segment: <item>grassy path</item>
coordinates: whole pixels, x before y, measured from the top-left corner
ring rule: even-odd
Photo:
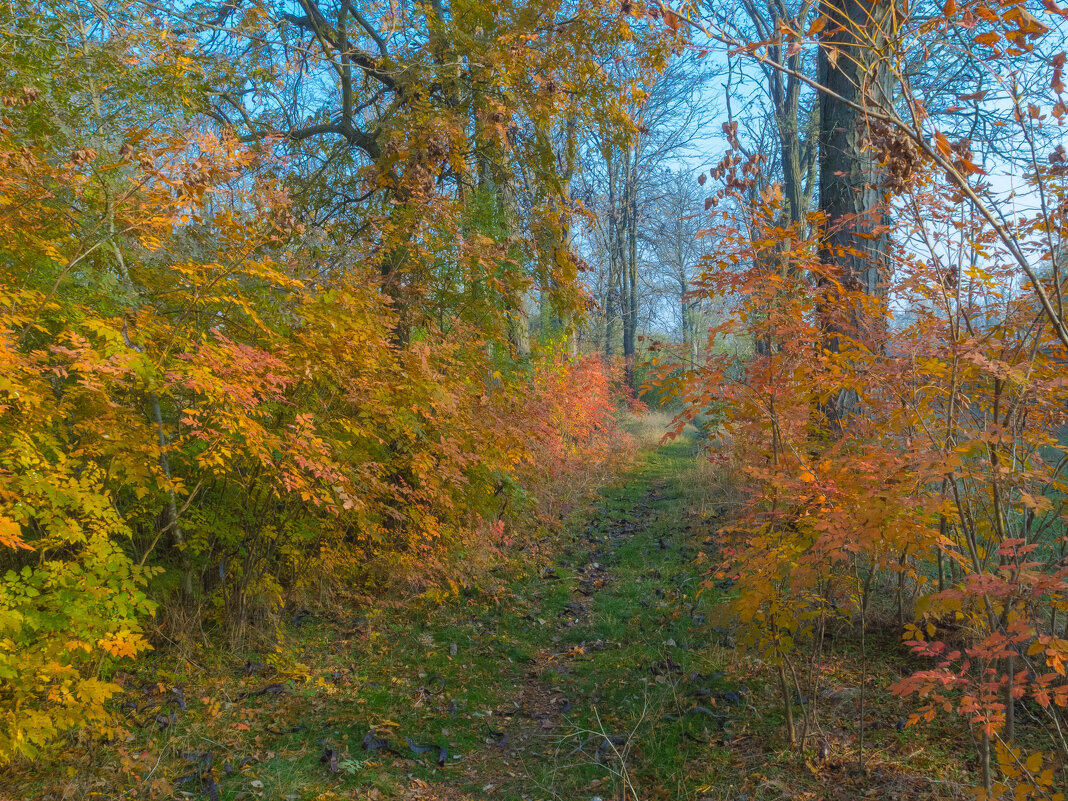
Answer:
[[[894,731],[895,701],[870,701],[868,749],[880,762],[876,795],[869,793],[871,773],[858,778],[848,762],[855,738],[857,664],[848,657],[827,666],[823,735],[832,755],[818,764],[783,747],[778,699],[767,667],[736,654],[730,634],[715,619],[721,596],[715,588],[699,593],[703,572],[698,550],[708,551],[720,515],[696,471],[692,443],[682,440],[643,454],[625,479],[601,492],[588,512],[574,516],[546,559],[497,575],[483,591],[440,603],[406,601],[366,614],[343,609],[331,618],[297,615],[285,629],[286,647],[273,654],[233,654],[213,667],[172,659],[126,681],[130,713],[109,744],[72,742],[58,771],[47,765],[0,774],[0,798],[66,799],[113,798],[299,799],[569,801],[820,799],[948,797],[930,777],[946,757],[920,745],[923,735]],[[896,671],[893,658],[868,668],[869,675]]]
[[[699,510],[690,506],[681,514],[680,504],[692,504],[693,445],[681,441],[646,455],[626,480],[602,493],[588,518],[577,520],[553,564],[513,583],[499,606],[485,609],[438,609],[413,635],[408,619],[383,634],[396,644],[395,665],[419,666],[420,678],[443,690],[413,709],[408,692],[367,699],[398,725],[389,728],[395,741],[414,731],[413,740],[444,742],[451,752],[443,767],[403,765],[410,782],[398,781],[398,758],[379,761],[359,753],[357,776],[378,774],[383,797],[538,799],[697,798],[701,783],[692,780],[696,762],[705,773],[715,765],[717,746],[732,708],[742,697],[721,674],[723,652],[707,618],[708,594],[698,598],[700,574],[695,563]],[[720,761],[725,769],[731,753],[721,748]],[[419,682],[408,679],[401,684],[408,690]]]
[[[233,654],[216,666],[181,661],[174,655],[126,681],[129,715],[108,744],[74,742],[64,751],[63,772],[23,766],[0,777],[0,797],[23,798],[393,799],[543,799],[698,798],[689,764],[699,755],[705,770],[716,762],[715,736],[723,730],[725,708],[739,697],[724,680],[707,619],[708,596],[698,599],[699,573],[694,565],[696,534],[680,527],[695,524],[694,513],[679,514],[694,462],[691,442],[681,441],[644,454],[628,476],[599,495],[589,513],[573,516],[551,560],[499,578],[497,588],[438,604],[409,602],[369,614],[295,618],[286,628],[287,646],[274,654]]]
[[[604,493],[596,510],[550,568],[516,588],[514,609],[496,621],[523,653],[520,668],[499,677],[494,725],[507,735],[495,753],[483,750],[473,758],[465,775],[468,790],[477,797],[490,793],[499,798],[685,798],[693,795],[687,763],[697,756],[707,768],[710,743],[724,726],[723,698],[739,699],[722,677],[718,648],[710,647],[705,598],[698,599],[699,575],[694,566],[693,532],[679,527],[688,518],[679,514],[693,462],[689,444],[682,441],[649,455],[628,481]]]

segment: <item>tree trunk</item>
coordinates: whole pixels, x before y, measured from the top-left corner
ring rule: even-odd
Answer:
[[[820,249],[820,258],[846,292],[882,295],[889,258],[887,219],[878,155],[870,143],[869,119],[864,111],[889,104],[889,73],[877,55],[886,43],[885,29],[893,6],[886,0],[825,0],[821,10],[830,19],[819,50],[819,82],[828,91],[820,93],[820,119],[819,206],[825,217],[826,228]],[[821,313],[825,328],[824,348],[833,353],[841,351],[843,337],[849,337],[869,348],[878,349],[883,318],[866,315],[855,301],[851,303],[829,296]],[[828,402],[823,411],[831,428],[837,427],[844,416],[856,411],[856,394],[842,391]],[[836,309],[847,309],[846,315],[834,315]],[[827,292],[835,292],[832,282],[827,282]]]
[[[508,332],[509,340],[516,357],[522,359],[529,357],[531,352],[530,327],[527,293],[525,289],[514,301],[513,307],[507,310]],[[506,177],[500,181],[499,194],[501,209],[508,229],[511,233],[516,230],[519,213],[515,189],[510,178]]]
[[[820,84],[843,99],[826,92],[820,94],[821,149],[819,171],[820,209],[827,217],[827,229],[821,248],[821,257],[826,263],[836,265],[847,285],[874,295],[880,293],[888,261],[887,221],[878,156],[868,142],[870,124],[864,113],[850,104],[873,109],[889,103],[890,88],[888,70],[871,51],[886,41],[878,25],[885,23],[891,9],[888,0],[833,0],[824,3],[824,13],[832,20],[827,27],[833,29],[822,41],[819,56]]]
[[[616,169],[610,158],[606,160],[608,171],[608,246],[609,272],[605,303],[605,358],[611,359],[620,322],[622,305],[620,288],[623,282],[624,263],[623,254],[623,222],[620,218],[618,199],[619,192]]]
[[[637,289],[638,277],[637,254],[637,159],[638,153],[635,148],[628,156],[624,200],[626,212],[626,229],[624,233],[626,240],[624,311],[623,317],[624,327],[624,339],[623,343],[627,384],[635,390],[634,365],[636,354],[636,335],[638,319],[638,296]]]
[[[801,142],[799,138],[799,101],[800,81],[792,80],[787,84],[781,112],[778,113],[777,125],[780,137],[784,196],[786,203],[786,225],[800,225],[807,215],[809,198],[805,194],[805,181],[806,175],[802,162]]]
[[[692,340],[690,314],[689,304],[684,295],[680,295],[680,313],[682,342],[685,348],[689,349],[692,344]]]
[[[629,238],[628,269],[630,276],[627,308],[628,328],[628,337],[624,344],[628,376],[628,383],[632,389],[637,389],[634,376],[634,367],[636,356],[636,350],[639,304],[638,288],[637,229],[637,200],[635,187],[631,193],[631,204],[629,216]]]
[[[519,359],[527,359],[531,353],[530,321],[525,299],[521,297],[516,308],[508,312],[508,335],[515,357]]]

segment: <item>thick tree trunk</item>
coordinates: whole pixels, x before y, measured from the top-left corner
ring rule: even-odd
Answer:
[[[524,359],[531,355],[530,324],[527,293],[525,291],[515,299],[513,307],[507,310],[508,332],[509,340],[516,357]],[[516,231],[519,214],[515,189],[510,178],[506,177],[500,181],[499,194],[502,213],[509,231]],[[480,181],[485,182],[487,178],[480,178]]]
[[[888,0],[825,0],[821,10],[830,19],[819,51],[819,81],[829,91],[820,93],[819,207],[825,216],[826,228],[820,250],[821,262],[833,268],[833,276],[847,292],[859,292],[869,295],[882,295],[890,258],[886,210],[878,154],[870,142],[869,121],[864,109],[875,109],[890,103],[888,73],[878,54],[885,44],[892,5]],[[857,301],[842,303],[843,298],[829,297],[822,312],[826,332],[824,346],[830,352],[840,352],[845,336],[871,349],[879,349],[884,321],[881,315],[867,315]],[[823,410],[830,428],[838,427],[843,417],[855,411],[857,400],[854,393],[840,392]]]
[[[888,73],[875,51],[886,41],[880,25],[886,24],[892,7],[888,0],[834,0],[823,4],[824,13],[831,19],[819,52],[819,80],[828,91],[820,94],[820,117],[821,145],[819,171],[820,209],[826,216],[827,229],[820,252],[825,263],[836,265],[846,286],[880,295],[888,262],[887,221],[879,162],[880,154],[869,144],[869,121],[861,108],[874,109],[889,103]]]
[[[570,286],[574,279],[575,266],[572,256],[572,233],[569,220],[571,195],[570,186],[576,167],[578,151],[578,129],[575,116],[576,110],[571,108],[565,118],[563,133],[564,140],[561,147],[547,141],[546,145],[554,154],[557,164],[559,183],[559,193],[550,199],[553,214],[562,221],[559,229],[553,232],[551,239],[543,241],[543,246],[551,255],[552,262],[546,284],[541,289],[541,337],[554,337],[560,334],[565,334],[569,353],[576,357],[578,350],[578,337],[573,325],[573,312],[567,307],[554,307],[550,301],[556,290]],[[554,277],[554,273],[561,275],[563,280]]]

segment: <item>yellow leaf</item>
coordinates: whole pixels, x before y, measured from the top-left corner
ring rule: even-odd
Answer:
[[[1032,774],[1038,772],[1041,768],[1043,761],[1043,754],[1040,752],[1035,752],[1026,759],[1025,764],[1026,769]]]

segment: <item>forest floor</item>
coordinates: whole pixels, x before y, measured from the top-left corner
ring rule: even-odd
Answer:
[[[965,769],[958,735],[935,727],[898,730],[906,707],[883,691],[869,690],[865,708],[866,768],[856,769],[861,669],[851,630],[840,635],[820,662],[819,728],[814,727],[805,755],[785,746],[776,680],[768,665],[739,653],[723,609],[729,580],[701,589],[725,509],[698,477],[693,442],[681,440],[643,453],[624,479],[602,491],[591,507],[573,516],[543,562],[512,566],[493,589],[440,603],[407,603],[349,617],[300,615],[286,625],[287,660],[237,653],[213,669],[175,658],[128,686],[129,719],[110,745],[72,742],[46,775],[24,767],[0,778],[0,798],[398,799],[613,800],[917,799],[962,797],[952,771]],[[886,687],[903,659],[899,644],[869,633],[869,649],[882,655],[866,667],[869,686]]]

